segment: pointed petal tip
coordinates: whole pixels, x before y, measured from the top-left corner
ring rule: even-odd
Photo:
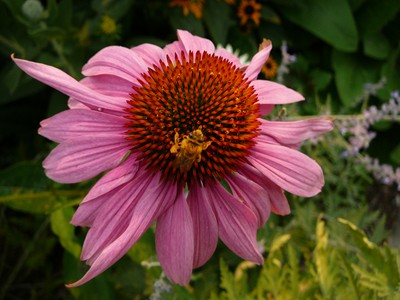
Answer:
[[[80,280],[67,284],[65,284],[65,287],[70,288],[74,288],[82,285],[88,281],[89,280],[82,280],[85,278],[81,278]]]
[[[260,43],[259,47],[259,51],[263,50],[264,49],[269,48],[268,50],[272,49],[272,41],[268,39],[266,39],[264,38],[262,42],[263,43]]]

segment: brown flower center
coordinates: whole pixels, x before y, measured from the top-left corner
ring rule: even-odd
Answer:
[[[260,124],[257,119],[260,115],[255,92],[244,77],[244,73],[226,59],[212,54],[196,52],[185,57],[183,53],[180,58],[176,56],[172,61],[169,57],[167,63],[160,62],[160,66],[153,66],[143,77],[140,87],[135,87],[128,102],[131,106],[127,111],[128,138],[132,143],[132,152],[137,153],[144,166],[151,170],[163,172],[166,178],[183,184],[198,181],[204,182],[209,179],[222,180],[225,174],[236,170],[239,165],[246,161],[249,150],[255,143],[253,139],[258,135],[257,130]]]

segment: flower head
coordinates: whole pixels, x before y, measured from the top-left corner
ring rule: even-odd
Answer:
[[[248,21],[252,20],[257,26],[260,24],[261,13],[260,12],[262,6],[254,0],[242,0],[239,6],[238,11],[238,17],[239,15],[241,25],[245,25]]]
[[[156,249],[160,263],[167,277],[175,283],[188,284],[193,269],[204,264],[214,252],[219,238],[234,252],[243,258],[259,264],[263,261],[256,239],[257,228],[265,223],[271,211],[278,214],[288,214],[290,210],[283,189],[301,196],[313,196],[319,192],[323,184],[322,170],[314,161],[295,149],[304,140],[332,129],[332,124],[327,118],[293,122],[274,122],[261,119],[262,115],[269,114],[275,104],[284,104],[304,100],[300,94],[277,83],[257,79],[257,75],[268,58],[272,45],[265,39],[258,52],[247,66],[242,65],[236,56],[224,49],[216,50],[211,41],[193,35],[185,31],[178,31],[178,40],[162,48],[147,43],[131,49],[115,46],[105,48],[92,57],[83,68],[84,79],[79,82],[60,70],[50,66],[14,58],[15,63],[29,75],[70,96],[69,109],[41,122],[40,134],[60,144],[50,154],[43,163],[47,176],[58,182],[71,183],[84,181],[108,170],[83,199],[72,220],[73,225],[90,227],[80,255],[91,267],[84,277],[70,286],[78,286],[98,275],[122,257],[151,225],[156,222]],[[230,192],[221,183],[221,179],[230,186]]]

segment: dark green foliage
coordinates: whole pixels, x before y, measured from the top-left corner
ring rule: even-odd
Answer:
[[[143,43],[151,43],[162,46],[176,39],[176,29],[185,29],[225,46],[229,43],[242,54],[255,54],[263,38],[270,38],[274,46],[271,56],[280,63],[282,58],[279,48],[283,41],[287,42],[290,53],[296,55],[296,61],[289,66],[290,72],[283,77],[285,84],[303,93],[308,101],[286,107],[288,120],[300,118],[304,115],[357,114],[372,104],[378,105],[388,101],[391,92],[400,89],[400,2],[396,0],[306,0],[302,1],[282,0],[257,1],[262,4],[260,26],[250,22],[241,26],[237,11],[240,2],[229,4],[222,0],[204,0],[203,18],[198,19],[192,14],[184,15],[181,7],[170,7],[168,0],[143,1],[127,0],[55,0],[43,1],[37,11],[22,11],[24,0],[0,0],[0,290],[0,299],[146,299],[153,295],[155,281],[168,283],[161,273],[156,257],[154,227],[145,233],[136,245],[114,266],[82,287],[67,289],[64,285],[79,279],[88,268],[79,258],[87,228],[74,228],[69,223],[76,207],[96,180],[68,186],[54,183],[45,176],[41,162],[55,145],[37,135],[40,121],[67,108],[67,97],[30,78],[17,68],[10,57],[13,52],[16,57],[44,63],[58,67],[77,79],[82,79],[81,68],[94,53],[107,46],[115,44],[130,47]],[[261,267],[241,260],[221,243],[208,263],[195,271],[189,287],[173,286],[157,295],[162,299],[400,299],[399,251],[386,244],[399,210],[395,203],[396,192],[386,193],[389,188],[377,183],[356,158],[344,160],[342,153],[349,143],[337,129],[315,143],[305,143],[301,150],[321,164],[325,174],[325,186],[322,193],[310,200],[288,195],[293,214],[284,217],[272,215],[264,228],[260,229],[258,239],[263,243],[265,262]],[[378,136],[369,153],[394,166],[400,163],[398,125],[376,124]],[[365,96],[365,84],[379,82],[384,77],[387,83],[374,95]],[[372,201],[373,195],[382,203],[389,203],[386,213]],[[106,16],[115,22],[115,27],[101,27]],[[276,118],[279,113],[276,109],[270,118]]]

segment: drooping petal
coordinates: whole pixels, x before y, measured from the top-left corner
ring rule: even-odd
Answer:
[[[215,46],[210,40],[196,36],[192,35],[190,32],[183,30],[178,30],[177,33],[179,41],[182,43],[183,47],[186,51],[187,55],[191,50],[194,54],[198,51],[202,53],[202,52],[206,52],[212,54],[215,50]],[[180,54],[179,52],[178,55]]]
[[[42,82],[67,95],[83,103],[89,107],[96,110],[99,109],[106,111],[110,110],[113,111],[121,111],[129,105],[126,102],[117,97],[106,96],[95,91],[85,86],[67,74],[60,70],[51,66],[19,59],[12,57],[15,63],[26,73],[37,80]]]
[[[250,85],[254,88],[257,95],[258,95],[258,99],[261,106],[265,105],[286,104],[301,101],[305,98],[299,93],[278,83],[270,81],[264,80],[254,80]]]
[[[131,48],[131,51],[133,51],[139,56],[140,56],[143,60],[148,66],[159,65],[160,61],[165,61],[165,53],[162,48],[159,47],[155,45],[149,44],[142,44]]]
[[[238,172],[265,189],[268,195],[268,200],[271,206],[271,211],[276,214],[281,215],[286,215],[290,214],[290,207],[283,190],[281,188],[271,181],[262,173],[253,167],[249,165],[243,165],[239,168]]]
[[[320,192],[324,182],[322,170],[316,162],[307,156],[298,151],[279,145],[259,142],[251,149],[253,150],[252,155],[248,157],[250,163],[260,171],[273,182],[285,190],[297,195],[307,197],[313,196]]]
[[[123,136],[119,134],[106,134],[102,133],[94,136],[77,136],[76,138],[64,141],[53,150],[44,161],[43,165],[46,170],[46,175],[50,178],[58,182],[65,183],[74,183],[83,181],[92,178],[104,171],[108,170],[117,166],[129,149],[129,142],[125,140]]]
[[[235,197],[243,201],[254,212],[257,217],[258,221],[258,227],[262,227],[265,223],[269,216],[271,211],[271,206],[269,196],[267,191],[263,187],[252,181],[237,173],[226,177],[226,180],[231,188]]]
[[[111,195],[110,199],[106,201],[99,211],[94,222],[85,239],[82,251],[81,258],[83,260],[87,260],[96,257],[96,253],[100,253],[104,248],[120,236],[126,229],[128,227],[131,216],[136,204],[139,199],[143,198],[145,194],[154,192],[160,184],[158,175],[155,177],[148,174],[148,172],[143,171],[139,171],[140,175],[136,177],[132,180],[118,189],[118,193]]]
[[[196,184],[194,184],[190,187],[187,200],[192,218],[193,222],[194,238],[194,250],[193,269],[201,266],[208,261],[216,249],[218,241],[218,224],[215,215],[205,194],[202,188]]]
[[[205,189],[208,198],[217,218],[220,239],[235,253],[239,256],[247,260],[260,264],[263,262],[263,258],[257,246],[256,235],[258,224],[257,216],[243,203],[229,193],[217,182],[207,182]]]
[[[310,119],[298,121],[287,122],[273,121],[261,120],[261,134],[273,139],[278,143],[291,147],[296,147],[303,141],[314,137],[327,132],[333,129],[333,124],[330,118],[321,118],[319,119]]]
[[[146,73],[148,68],[143,59],[134,52],[127,48],[119,46],[111,46],[104,48],[94,55],[83,67],[82,72],[85,76],[108,75],[112,75],[124,79],[133,84],[138,84],[138,79],[142,78],[141,74]]]
[[[93,200],[108,193],[112,192],[112,190],[126,183],[131,182],[134,178],[139,177],[140,173],[139,174],[140,167],[135,155],[131,153],[120,165],[107,173],[99,179],[96,183],[91,189],[81,203],[85,203]]]
[[[250,63],[247,67],[244,73],[245,73],[245,78],[246,78],[250,81],[256,80],[257,77],[260,72],[262,67],[268,59],[270,52],[272,48],[272,44],[270,40],[265,40],[260,44],[260,48],[258,53],[254,55]]]
[[[164,182],[161,182],[156,190],[143,194],[143,197],[137,200],[131,215],[128,226],[124,232],[110,244],[99,252],[94,258],[90,260],[91,267],[87,273],[77,282],[67,285],[69,287],[75,287],[83,284],[100,274],[121,258],[137,241],[142,235],[160,215],[164,211],[169,208],[171,204],[175,201],[177,192],[175,185]]]
[[[101,207],[122,189],[128,182],[132,181],[136,174],[138,169],[138,164],[134,156],[130,155],[122,164],[105,174],[91,189],[84,199],[83,199],[75,213],[70,223],[76,226],[86,226],[91,227]]]
[[[163,270],[166,275],[173,283],[177,283],[181,285],[185,285],[189,283],[193,267],[194,244],[193,229],[193,223],[189,207],[186,201],[182,188],[174,204],[164,213],[157,219],[156,234],[156,247],[157,255]]]
[[[39,130],[39,134],[51,140],[59,143],[66,140],[76,138],[76,137],[86,135],[107,133],[112,134],[114,133],[121,134],[127,130],[124,126],[125,120],[124,118],[96,111],[85,109],[76,109],[72,110],[66,110],[50,118],[44,120],[40,123],[41,127]]]

